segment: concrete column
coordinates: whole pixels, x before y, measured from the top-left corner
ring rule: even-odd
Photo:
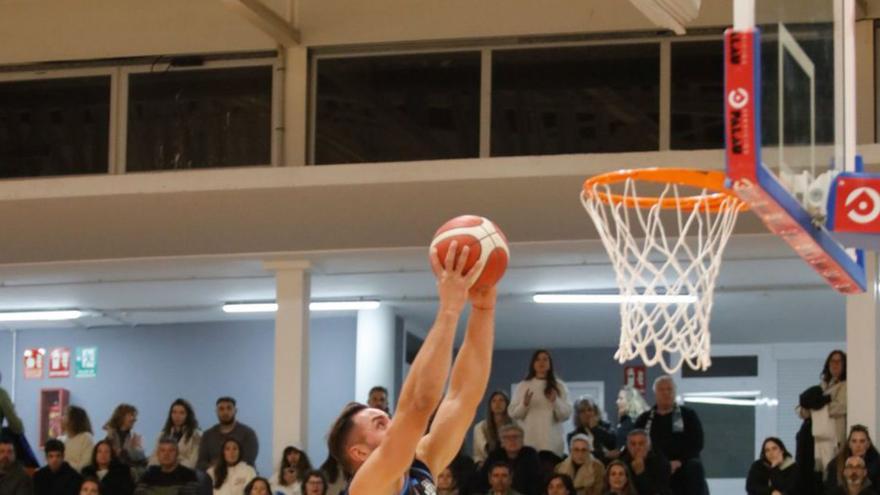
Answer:
[[[310,288],[309,263],[304,261],[266,262],[266,269],[274,271],[276,279],[276,301],[278,305],[275,322],[274,355],[273,433],[271,445],[261,447],[272,449],[273,466],[280,463],[283,448],[290,444],[306,448],[308,425],[308,368],[309,342],[308,335]]]
[[[847,297],[846,310],[847,366],[848,410],[848,425],[859,424],[867,425],[874,436],[880,426],[877,418],[880,411],[880,395],[877,390],[880,385],[880,359],[880,339],[877,334],[880,329],[880,293],[878,293],[878,270],[877,255],[873,253],[866,253],[867,288],[864,294]]]
[[[394,383],[396,362],[395,357],[395,315],[390,307],[384,305],[375,310],[358,310],[357,325],[356,371],[355,401],[366,402],[369,390],[374,386],[378,385],[386,387],[389,391],[389,405],[394,404]]]

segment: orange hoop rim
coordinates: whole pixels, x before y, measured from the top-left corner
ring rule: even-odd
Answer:
[[[747,205],[737,197],[733,191],[725,186],[726,176],[723,172],[717,171],[681,168],[643,168],[641,169],[623,169],[601,174],[588,178],[583,185],[583,194],[606,204],[622,204],[629,208],[649,209],[657,205],[664,209],[678,209],[691,211],[698,206],[710,212],[718,212],[732,209],[745,210]],[[622,195],[599,191],[595,186],[613,184],[630,180],[664,184],[675,184],[689,186],[713,191],[715,192],[690,196],[661,198],[648,196],[644,197]],[[737,201],[730,202],[728,198],[733,198]]]

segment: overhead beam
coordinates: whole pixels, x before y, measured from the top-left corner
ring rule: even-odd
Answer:
[[[273,38],[276,42],[285,47],[292,47],[300,44],[300,33],[278,14],[259,0],[220,0],[224,5]]]

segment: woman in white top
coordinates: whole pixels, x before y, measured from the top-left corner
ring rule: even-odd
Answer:
[[[244,491],[245,486],[256,477],[256,470],[241,459],[241,450],[239,442],[230,438],[223,443],[222,456],[216,462],[214,466],[208,469],[207,473],[212,481],[213,495],[241,495]]]
[[[149,465],[158,465],[157,454],[159,441],[163,438],[173,438],[177,440],[179,453],[178,458],[180,464],[190,469],[194,469],[198,459],[200,442],[202,434],[198,427],[198,422],[191,404],[184,399],[178,398],[171,404],[165,424],[156,441],[156,446],[149,460]]]
[[[519,421],[524,431],[524,443],[539,451],[549,451],[561,457],[564,453],[563,424],[571,415],[572,407],[568,400],[568,390],[564,383],[555,376],[551,357],[548,351],[540,349],[533,354],[526,378],[517,385],[512,401],[508,409],[512,418]]]
[[[302,481],[307,473],[312,470],[310,460],[305,452],[293,446],[289,446],[284,449],[279,469],[270,479],[274,495],[301,495],[302,491]]]
[[[507,424],[512,423],[513,420],[508,413],[508,408],[510,404],[510,398],[502,391],[496,390],[491,395],[487,404],[487,411],[486,418],[475,425],[473,432],[473,459],[480,467],[491,452],[500,446],[500,439],[499,434],[500,428]]]
[[[64,434],[60,439],[65,444],[64,459],[72,468],[79,472],[91,462],[92,451],[94,446],[94,442],[90,420],[86,411],[82,408],[75,406],[68,406],[62,417],[62,426],[64,430]]]

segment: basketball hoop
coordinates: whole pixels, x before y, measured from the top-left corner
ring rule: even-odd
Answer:
[[[725,174],[719,171],[649,168],[617,171],[595,176],[585,181],[580,199],[595,224],[614,267],[621,296],[621,337],[615,357],[621,364],[638,356],[649,366],[660,364],[667,373],[675,373],[685,361],[693,369],[705,370],[711,365],[709,324],[715,284],[724,248],[729,239],[739,212],[745,209],[745,204],[724,186]],[[636,185],[640,183],[653,183],[661,191],[655,196],[639,196]],[[687,189],[695,190],[695,194],[686,196]]]

